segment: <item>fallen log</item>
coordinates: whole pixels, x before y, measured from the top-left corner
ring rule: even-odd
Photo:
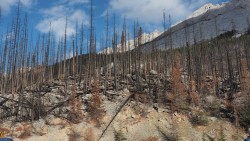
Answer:
[[[23,104],[22,107],[26,108],[30,108],[28,104],[23,102],[20,103],[20,102],[13,99],[8,98],[1,96],[0,97],[1,98],[2,98],[8,101],[8,100],[19,104]],[[1,104],[0,103],[0,105],[1,105]]]
[[[46,112],[46,114],[50,113],[51,112],[57,108],[64,105],[64,104],[68,103],[71,99],[68,99],[64,101],[59,103]],[[84,93],[76,93],[78,94],[74,97],[77,98],[82,95],[84,95]]]

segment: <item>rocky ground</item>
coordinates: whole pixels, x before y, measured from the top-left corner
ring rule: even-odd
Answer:
[[[118,141],[122,140],[133,141],[167,141],[165,140],[206,141],[224,139],[231,141],[237,140],[241,141],[246,135],[243,129],[237,128],[226,118],[233,115],[230,113],[223,113],[219,111],[215,114],[221,115],[219,119],[205,110],[194,106],[189,106],[190,112],[186,114],[182,114],[177,112],[170,112],[169,106],[162,101],[154,100],[154,88],[158,89],[157,93],[159,93],[158,98],[164,95],[162,88],[163,78],[154,71],[151,71],[151,75],[145,78],[141,77],[140,82],[144,92],[149,93],[149,97],[133,92],[135,79],[133,75],[128,75],[127,81],[119,81],[119,88],[117,92],[113,91],[113,83],[109,82],[107,91],[103,94],[103,80],[100,81],[100,94],[103,101],[103,106],[105,114],[98,126],[88,119],[87,103],[91,99],[92,94],[87,92],[83,94],[84,82],[77,86],[76,94],[81,98],[82,103],[81,107],[82,117],[78,123],[71,122],[69,118],[70,110],[69,101],[72,86],[74,79],[69,78],[66,85],[64,81],[57,80],[42,84],[38,87],[32,86],[25,88],[22,94],[23,95],[22,102],[18,102],[20,98],[20,94],[0,94],[1,114],[0,127],[0,131],[4,132],[6,137],[12,138],[16,141],[45,141],[94,141],[98,140],[103,132],[119,109],[127,99],[133,93],[134,95],[125,105],[118,114],[102,136],[101,141]],[[207,106],[217,105],[221,109],[225,108],[225,102],[208,93],[203,100]],[[201,116],[206,118],[205,124],[199,124],[195,125],[191,119],[196,116]],[[224,91],[230,91],[221,79],[220,85],[220,89]],[[213,77],[207,76],[205,79],[208,90]],[[11,112],[16,110],[18,104],[23,105],[17,110],[20,116],[16,116]],[[27,120],[29,114],[32,118],[33,113],[35,115],[41,115],[41,117],[33,117],[34,120]],[[33,109],[28,106],[33,101]],[[40,103],[41,106],[37,107],[35,103]],[[64,87],[67,86],[66,93]]]
[[[178,113],[171,113],[167,110],[162,108],[155,109],[153,106],[147,105],[131,100],[121,111],[101,139],[101,141],[113,141],[117,140],[140,141],[156,141],[175,140],[202,141],[200,140],[219,139],[223,135],[226,140],[231,141],[238,139],[238,140],[242,140],[246,135],[244,131],[235,127],[229,122],[224,119],[218,119],[214,117],[208,117],[209,121],[208,125],[204,126],[192,126],[189,120],[189,117]],[[42,119],[32,122],[26,122],[14,123],[10,121],[6,121],[1,124],[1,130],[5,129],[9,131],[7,135],[14,139],[16,141],[45,141],[62,141],[77,140],[81,141],[88,140],[96,141],[114,115],[120,105],[129,95],[129,91],[125,89],[126,90],[120,92],[116,102],[109,101],[106,96],[103,96],[106,114],[101,123],[100,127],[96,127],[85,118],[78,124],[74,124],[63,118],[57,117],[53,115],[49,115]],[[144,111],[142,113],[138,113],[136,107]],[[83,114],[87,116],[87,113]]]

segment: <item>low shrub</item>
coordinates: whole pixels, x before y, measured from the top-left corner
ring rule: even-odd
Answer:
[[[80,140],[82,136],[81,135],[81,134],[74,129],[70,129],[70,132],[66,135],[68,135],[68,141],[76,141]]]
[[[246,102],[246,103],[242,110],[240,110],[240,114],[239,117],[240,123],[242,126],[247,128],[250,124],[250,103],[248,102]]]
[[[204,126],[208,125],[209,121],[207,117],[203,116],[194,116],[190,118],[190,121],[192,125],[197,126]]]
[[[127,140],[127,139],[122,131],[121,130],[117,132],[115,130],[115,141],[120,141]]]

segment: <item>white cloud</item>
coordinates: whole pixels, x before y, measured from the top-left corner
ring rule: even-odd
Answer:
[[[89,2],[89,0],[60,0],[56,3],[59,4],[65,4],[73,6],[72,5],[80,4],[84,4]]]
[[[109,5],[109,7],[114,13],[118,13],[126,17],[131,20],[137,20],[137,19],[141,22],[149,24],[153,24],[157,25],[162,24],[163,18],[163,10],[165,9],[166,16],[167,15],[171,15],[172,19],[172,22],[176,22],[184,19],[188,16],[195,10],[198,8],[211,0],[115,0],[110,0]],[[212,0],[213,1],[219,1],[217,0]]]
[[[30,7],[34,1],[35,0],[21,0],[21,3],[26,7]]]
[[[0,7],[2,11],[3,14],[6,15],[9,13],[12,7],[17,5],[19,1],[19,0],[0,0]],[[37,0],[20,0],[20,1],[21,5],[25,7],[26,8],[28,8],[32,6],[32,4]]]
[[[50,28],[52,29],[57,39],[63,36],[64,35],[66,20],[66,16],[67,18],[67,35],[73,35],[71,34],[75,33],[75,28],[77,21],[79,24],[79,25],[83,22],[84,25],[88,25],[89,24],[88,19],[89,19],[85,11],[78,9],[74,9],[74,7],[73,6],[65,5],[62,4],[62,5],[55,6],[48,9],[42,9],[40,12],[44,18],[37,24],[36,29],[43,33],[48,33],[50,30]]]
[[[70,5],[83,4],[88,3],[88,0],[68,0]]]

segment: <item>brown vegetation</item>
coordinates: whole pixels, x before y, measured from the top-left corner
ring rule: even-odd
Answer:
[[[75,82],[72,86],[72,88],[69,104],[70,104],[70,108],[71,110],[68,116],[68,119],[72,122],[76,124],[81,122],[83,118],[82,107],[81,109],[82,105],[81,98],[79,97],[77,97],[76,93],[76,89]]]
[[[9,129],[0,127],[0,133],[1,133],[5,136],[11,134],[11,130]]]
[[[169,97],[171,101],[171,109],[173,112],[177,110],[184,109],[187,107],[187,98],[186,87],[184,83],[183,82],[181,75],[181,67],[179,54],[177,54],[175,59],[175,63],[172,72],[172,96]]]
[[[70,132],[67,134],[69,138],[68,137],[68,141],[81,141],[82,137],[81,133],[78,132],[74,129],[70,129]]]
[[[158,137],[149,137],[146,139],[140,140],[143,141],[158,141]]]
[[[100,122],[102,119],[105,113],[103,106],[103,101],[100,95],[99,90],[99,81],[97,77],[94,80],[94,82],[93,86],[94,84],[93,92],[92,96],[88,104],[88,110],[89,116],[89,120],[94,122],[97,126],[100,126]]]
[[[86,129],[84,136],[84,140],[87,141],[96,141],[97,139],[95,134],[93,130],[93,128],[90,128],[90,127]]]
[[[148,94],[146,93],[138,93],[134,94],[134,97],[133,97],[136,102],[139,102],[145,104],[149,104],[150,102],[150,98]]]
[[[201,101],[200,100],[200,95],[199,95],[197,90],[196,89],[196,84],[194,80],[192,78],[190,84],[191,85],[190,88],[190,95],[191,101],[195,106],[199,106]]]
[[[25,139],[31,136],[32,132],[32,127],[29,125],[23,125],[23,127],[18,127],[13,134],[15,134],[17,132],[22,133],[18,136],[17,137],[21,139]]]

